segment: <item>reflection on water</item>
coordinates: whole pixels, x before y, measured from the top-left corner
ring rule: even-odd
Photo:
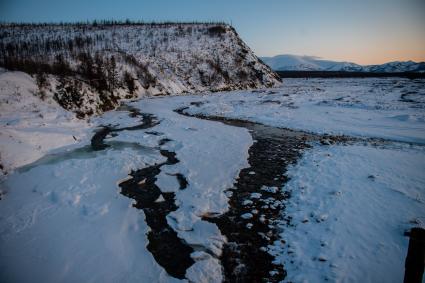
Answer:
[[[78,148],[61,152],[53,153],[48,154],[39,159],[34,162],[17,169],[17,173],[23,173],[28,171],[38,166],[45,165],[50,165],[59,163],[63,161],[74,159],[90,159],[98,157],[106,153],[105,150],[93,150],[92,145],[87,145],[80,148]],[[115,150],[119,151],[127,148],[132,149],[141,154],[152,154],[159,149],[155,147],[149,147],[141,145],[137,143],[118,141],[112,141],[105,143],[109,146],[107,150]]]
[[[88,159],[95,158],[105,153],[105,150],[115,150],[119,151],[127,148],[132,149],[141,154],[152,154],[159,150],[159,147],[147,147],[135,142],[115,141],[105,141],[106,136],[110,134],[113,136],[119,135],[116,133],[126,130],[131,130],[131,131],[151,128],[159,123],[153,115],[142,113],[137,109],[127,105],[122,105],[116,111],[128,111],[130,117],[135,118],[141,117],[142,119],[138,125],[121,128],[112,128],[109,126],[105,126],[100,130],[95,133],[91,140],[91,145],[88,145],[75,149],[52,153],[46,155],[32,163],[17,169],[18,173],[26,172],[38,166],[45,165],[50,165],[59,163],[63,161],[74,159]]]

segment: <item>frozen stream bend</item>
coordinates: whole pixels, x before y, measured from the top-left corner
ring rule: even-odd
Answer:
[[[284,181],[282,166],[285,155],[289,162],[299,154],[309,137],[302,138],[291,132],[297,148],[289,149],[281,148],[274,140],[267,144],[255,136],[255,130],[275,137],[276,133],[256,124],[248,123],[253,131],[255,144],[248,129],[241,124],[236,127],[213,121],[184,116],[173,111],[191,103],[185,97],[145,99],[104,115],[94,123],[101,125],[89,143],[81,147],[58,150],[27,166],[23,167],[8,177],[2,185],[3,193],[0,208],[0,247],[2,251],[0,270],[4,281],[30,282],[35,281],[51,282],[102,281],[106,280],[135,282],[144,277],[148,281],[170,282],[184,278],[197,282],[207,281],[212,282],[266,278],[276,281],[284,276],[283,268],[272,264],[272,258],[264,248],[275,238],[276,231],[272,228],[279,213],[279,202],[284,196],[272,188],[268,191],[260,189]],[[252,158],[259,152],[264,160],[270,152],[270,162],[262,169],[275,170],[261,178],[260,157]],[[272,209],[261,208],[260,201],[266,197],[269,202],[275,197]],[[234,216],[236,227],[243,232],[237,235],[227,228]],[[246,198],[249,202],[244,206],[238,202]],[[135,200],[129,207],[127,196]],[[261,197],[252,196],[253,192],[261,193]],[[138,215],[142,210],[145,220]],[[237,273],[230,272],[235,266]],[[235,260],[226,260],[231,255]],[[261,266],[252,267],[261,261]],[[82,268],[79,262],[86,262]],[[23,268],[29,272],[19,272]]]
[[[188,117],[221,122],[232,127],[238,127],[249,130],[254,142],[248,150],[248,159],[249,167],[244,168],[240,171],[235,183],[223,191],[229,199],[229,205],[225,213],[216,213],[208,211],[201,215],[203,220],[216,224],[225,239],[221,252],[215,252],[206,245],[189,244],[194,250],[206,252],[219,260],[224,272],[223,277],[226,282],[266,281],[271,282],[279,282],[285,278],[286,274],[281,261],[277,260],[270,253],[270,247],[276,245],[276,241],[283,240],[280,233],[285,225],[291,225],[291,216],[285,214],[285,206],[290,193],[281,189],[288,180],[286,172],[301,157],[304,150],[310,148],[310,144],[315,142],[322,145],[351,144],[368,144],[372,146],[381,146],[389,143],[380,139],[351,138],[344,136],[314,135],[305,132],[273,127],[245,121],[209,116],[197,115]],[[188,116],[185,112],[186,107],[181,107],[175,112]],[[191,101],[191,107],[198,107],[203,103]],[[187,233],[188,244],[192,240],[190,234]],[[175,218],[170,220],[170,225],[174,224]],[[186,128],[196,132],[197,128]],[[174,228],[181,232],[177,224]]]
[[[121,193],[136,200],[135,207],[143,209],[148,224],[152,229],[148,234],[149,244],[147,248],[154,256],[157,262],[171,275],[180,279],[185,278],[186,271],[194,262],[190,256],[195,251],[203,252],[219,260],[224,272],[224,280],[231,282],[262,281],[279,282],[286,276],[283,266],[274,262],[274,258],[267,252],[267,248],[280,238],[277,226],[281,221],[284,205],[282,201],[290,196],[279,189],[287,180],[285,174],[286,168],[300,157],[303,150],[310,147],[308,143],[315,141],[326,143],[344,142],[349,140],[345,137],[319,136],[291,130],[272,127],[250,122],[212,117],[197,116],[187,118],[217,121],[235,127],[248,129],[255,142],[249,149],[248,161],[250,166],[240,171],[236,183],[224,191],[230,200],[228,210],[224,213],[209,211],[201,215],[201,219],[217,225],[221,233],[226,237],[221,251],[215,242],[215,250],[204,244],[194,243],[191,234],[187,233],[186,240],[180,240],[165,219],[169,213],[178,209],[175,203],[175,193],[167,191],[167,180],[162,190],[157,184],[157,176],[161,174],[161,167],[165,165],[174,165],[179,163],[175,152],[163,149],[159,152],[168,160],[130,173],[131,178],[121,183]],[[143,114],[130,107],[133,114],[144,117],[145,124],[116,129],[106,126],[93,137],[92,144],[93,148],[102,149],[106,147],[103,140],[109,133],[149,128],[159,124],[151,114]],[[176,176],[179,183],[179,191],[184,190],[190,184],[182,173],[167,173],[168,176]],[[172,141],[169,137],[159,141],[160,147]],[[184,107],[174,112],[185,116]],[[186,231],[179,228],[179,223],[173,227],[179,232]],[[190,104],[196,107],[200,102],[193,102]],[[171,218],[170,224],[177,222],[175,218]],[[193,132],[197,128],[187,128]],[[155,131],[150,134],[161,135]]]
[[[1,281],[10,282],[140,282],[140,277],[147,282],[174,282],[184,277],[194,282],[220,282],[224,279],[219,259],[225,239],[216,225],[202,219],[206,215],[223,214],[228,207],[225,189],[231,187],[241,168],[247,167],[248,148],[252,145],[252,140],[247,130],[223,125],[219,123],[186,117],[172,111],[182,105],[163,103],[162,99],[149,99],[134,104],[129,108],[107,113],[94,122],[99,125],[107,125],[99,128],[91,142],[54,151],[39,160],[16,171],[2,182],[2,197],[0,205],[0,267]],[[133,184],[153,189],[146,194],[135,191]],[[142,109],[150,114],[138,114],[136,109]],[[157,250],[158,246],[171,248],[165,251]],[[169,237],[162,237],[164,229]],[[130,204],[128,197],[136,199]],[[133,205],[144,210],[134,209]]]

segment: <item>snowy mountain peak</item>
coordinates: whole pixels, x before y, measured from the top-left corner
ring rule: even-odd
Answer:
[[[279,55],[272,57],[262,57],[260,58],[274,70],[279,71],[337,71],[360,72],[421,72],[425,71],[425,62],[416,63],[410,60],[408,61],[396,61],[378,65],[367,65],[363,66],[352,62],[341,62],[321,59],[320,57],[312,56],[290,55],[286,54],[284,55]]]

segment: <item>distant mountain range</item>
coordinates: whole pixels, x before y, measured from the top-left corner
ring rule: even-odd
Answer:
[[[335,71],[358,72],[367,72],[382,73],[390,72],[388,73],[401,72],[425,72],[425,62],[421,62],[417,63],[412,61],[396,61],[378,65],[361,65],[350,62],[341,62],[328,60],[324,60],[318,57],[312,56],[303,56],[286,54],[284,55],[279,55],[272,57],[260,57],[261,60],[268,65],[275,71]]]

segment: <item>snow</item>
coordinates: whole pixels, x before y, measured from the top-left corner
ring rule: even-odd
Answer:
[[[106,113],[87,122],[60,108],[51,98],[50,92],[44,101],[33,94],[35,90],[34,80],[24,73],[0,73],[1,118],[0,150],[2,163],[9,173],[1,182],[0,219],[0,266],[1,282],[141,282],[175,282],[146,249],[148,228],[142,211],[131,206],[134,201],[120,194],[119,183],[128,178],[129,172],[166,161],[158,149],[174,151],[179,163],[162,166],[155,184],[164,192],[174,192],[177,209],[167,216],[167,222],[187,244],[195,249],[191,256],[195,262],[186,272],[186,279],[192,282],[221,282],[223,278],[220,256],[226,239],[215,224],[202,220],[203,216],[222,214],[228,210],[229,191],[242,168],[248,167],[248,149],[254,143],[247,129],[180,115],[172,110],[192,104],[186,112],[250,120],[274,126],[293,128],[319,133],[345,134],[353,136],[386,138],[386,142],[374,144],[365,142],[348,145],[313,145],[286,174],[292,179],[283,187],[262,187],[260,191],[248,195],[243,203],[247,228],[256,229],[248,220],[259,212],[249,207],[254,199],[259,199],[272,209],[284,208],[280,222],[281,240],[266,248],[288,272],[287,281],[298,282],[397,282],[401,281],[408,240],[402,232],[416,225],[424,225],[425,112],[424,80],[398,79],[357,79],[319,80],[287,79],[281,88],[208,94],[145,98],[128,104],[142,112],[154,114],[160,123],[151,129],[117,132],[104,140],[110,147],[102,151],[91,151],[88,138],[102,125],[124,127],[137,125],[142,118],[130,117],[124,109]],[[263,199],[265,192],[291,191],[291,198],[283,203],[273,198]],[[181,191],[176,174],[182,174],[189,184]],[[292,226],[285,226],[288,217],[292,218]],[[161,194],[156,202],[165,201]],[[164,138],[172,140],[160,145]],[[17,85],[20,95],[14,94]],[[265,221],[264,215],[257,215]]]
[[[285,79],[282,87],[271,90],[248,92],[237,91],[230,93],[221,93],[209,96],[205,96],[199,99],[203,104],[198,107],[193,105],[187,112],[193,114],[213,115],[248,120],[274,126],[308,131],[321,134],[325,133],[338,135],[343,134],[352,136],[384,138],[384,139],[425,144],[425,99],[425,81],[396,78],[368,79]]]
[[[277,55],[272,57],[261,57],[262,60],[274,70],[287,71],[337,71],[360,72],[420,72],[424,70],[424,62],[417,63],[412,61],[396,61],[378,65],[361,65],[350,62],[342,62],[327,60],[314,56],[307,56],[285,54],[281,55]]]
[[[89,124],[85,121],[77,119],[75,115],[61,108],[52,98],[50,92],[43,101],[39,95],[33,78],[26,74],[21,72],[0,72],[0,162],[3,166],[3,172],[9,172],[18,167],[31,163],[45,155],[49,151],[67,146],[74,145],[86,139]]]
[[[161,171],[161,173],[157,176],[157,180],[155,183],[161,190],[163,192],[177,192],[179,189],[179,184],[177,179],[175,176],[171,175],[170,174],[163,171]]]
[[[187,271],[186,278],[192,282],[221,282],[223,277],[218,257],[226,240],[215,224],[202,220],[203,215],[223,213],[228,209],[228,198],[224,191],[232,186],[241,169],[247,166],[248,149],[252,143],[251,136],[246,129],[227,126],[223,124],[186,117],[172,111],[191,101],[191,97],[169,97],[171,98],[145,99],[130,104],[147,113],[153,113],[160,122],[158,126],[145,130],[115,132],[116,136],[108,137],[105,142],[112,146],[103,151],[92,151],[85,140],[78,147],[48,152],[44,157],[13,172],[2,183],[0,214],[0,249],[2,253],[0,260],[0,272],[7,281],[31,282],[35,281],[50,282],[118,282],[139,282],[141,277],[146,282],[167,282],[176,281],[159,266],[146,248],[148,227],[144,220],[144,212],[131,206],[132,200],[120,195],[118,184],[127,178],[130,171],[165,161],[159,153],[159,141],[164,138],[173,139],[160,148],[176,152],[179,164],[163,166],[156,183],[164,192],[174,192],[177,209],[166,217],[170,225],[186,243],[193,246],[205,255],[193,254],[195,262]],[[115,111],[115,120],[112,112],[91,120],[96,125],[90,129],[109,124],[119,127],[132,125],[141,118],[131,118],[123,111]],[[187,178],[188,187],[180,191],[175,173],[181,173]],[[156,201],[163,201],[162,194]],[[154,131],[160,135],[148,134]]]
[[[250,219],[254,216],[253,215],[252,213],[245,213],[241,215],[241,218],[246,219],[244,220]]]
[[[176,204],[180,207],[175,211],[171,212],[167,217],[168,224],[177,232],[179,237],[183,239],[189,244],[195,246],[200,246],[217,256],[221,255],[221,249],[226,239],[221,234],[216,225],[202,220],[202,216],[212,214],[220,214],[226,212],[228,208],[228,198],[223,191],[233,186],[234,179],[238,176],[240,169],[247,167],[248,150],[252,143],[252,139],[247,130],[243,128],[237,128],[214,122],[186,117],[171,111],[187,104],[195,98],[190,96],[180,97],[176,96],[151,99],[143,99],[130,105],[149,113],[155,114],[162,123],[149,130],[160,132],[173,141],[164,145],[164,149],[175,151],[180,162],[171,166],[166,166],[164,174],[160,174],[156,184],[163,184],[164,190],[175,191]],[[188,187],[184,190],[177,191],[177,183],[167,173],[182,173],[188,181]]]
[[[218,260],[207,253],[203,252],[195,252],[191,255],[196,261],[197,259],[197,263],[188,269],[187,273],[187,277],[191,282],[208,283],[219,283],[223,281],[222,271],[221,270],[221,266]]]
[[[425,226],[425,176],[422,171],[425,166],[425,152],[423,147],[398,144],[383,147],[375,147],[359,145],[349,146],[318,146],[305,154],[301,161],[287,173],[292,178],[284,187],[285,191],[290,191],[292,196],[287,202],[284,214],[292,217],[290,228],[283,225],[281,235],[286,244],[276,244],[271,250],[279,262],[283,263],[288,273],[285,282],[402,282],[404,274],[404,263],[409,239],[402,234],[407,230],[418,225]]]
[[[12,173],[2,185],[5,191],[0,207],[0,249],[2,253],[0,260],[1,279],[6,282],[140,282],[140,278],[144,278],[145,282],[174,282],[156,262],[153,257],[146,249],[147,241],[146,234],[148,230],[143,213],[131,206],[131,200],[118,193],[117,181],[125,177],[131,169],[137,169],[164,159],[152,150],[139,152],[132,149],[124,149],[117,151],[111,149],[77,158],[70,158],[49,164],[41,164],[26,171]]]
[[[223,93],[198,99],[201,103],[191,106],[187,113],[220,116],[248,120],[275,126],[297,129],[318,133],[341,134],[367,138],[383,138],[388,140],[377,147],[365,142],[349,146],[314,146],[288,174],[293,179],[282,189],[291,191],[291,198],[284,205],[281,239],[267,249],[275,257],[276,263],[282,263],[288,273],[287,282],[401,282],[404,274],[404,261],[407,251],[408,239],[403,235],[404,231],[415,226],[424,226],[425,217],[424,200],[425,178],[423,172],[425,165],[425,127],[424,80],[386,79],[330,79],[326,80],[312,79],[286,79],[282,88],[260,91]],[[265,199],[264,204],[276,208],[282,205],[273,199]],[[287,217],[291,217],[293,226],[285,226]]]
[[[272,193],[276,193],[279,189],[276,187],[271,187],[263,186],[261,189],[261,190]]]
[[[33,59],[37,58],[45,63],[52,64],[58,54],[62,55],[74,70],[80,63],[77,54],[88,53],[93,57],[97,51],[103,59],[115,56],[120,82],[126,70],[134,77],[137,88],[134,95],[129,93],[125,87],[119,87],[115,93],[120,99],[130,96],[135,98],[149,95],[187,93],[222,90],[255,88],[267,86],[271,87],[280,84],[280,79],[270,68],[260,61],[250,49],[240,38],[234,29],[228,25],[222,24],[181,24],[170,24],[99,25],[95,26],[89,24],[85,25],[4,25],[0,28],[4,31],[2,41],[6,44],[14,44],[13,51],[4,50],[5,56]],[[93,110],[97,114],[101,109],[101,98],[98,93],[84,83],[85,99],[85,105],[77,107],[79,111],[86,113]],[[60,48],[47,48],[53,41],[62,43]],[[216,34],[210,30],[218,27],[221,32]],[[74,43],[70,49],[68,42]],[[86,109],[87,104],[93,104]]]
[[[253,199],[260,199],[262,195],[261,193],[251,193],[250,198]]]
[[[348,62],[340,62],[328,60],[325,60],[319,57],[313,56],[306,56],[296,55],[285,54],[281,55],[277,55],[272,57],[261,57],[262,60],[274,70],[287,71],[363,71],[363,66],[354,63]]]

